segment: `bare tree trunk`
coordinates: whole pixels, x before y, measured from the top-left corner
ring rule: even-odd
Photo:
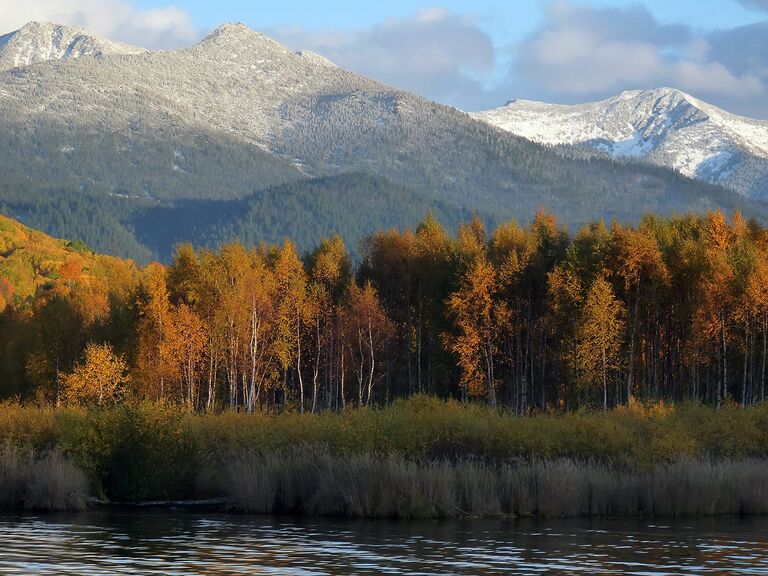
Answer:
[[[318,313],[315,324],[316,348],[312,382],[313,390],[312,413],[316,413],[318,390],[318,382],[320,362],[321,352],[321,336],[319,315]]]
[[[638,285],[637,283],[636,291],[631,329],[630,333],[629,348],[628,370],[627,377],[627,406],[630,406],[630,399],[632,395],[634,364],[634,357],[635,339],[639,305],[640,293],[640,280],[638,277]]]
[[[251,359],[251,372],[248,396],[247,407],[248,412],[254,413],[255,408],[255,399],[256,393],[255,389],[256,375],[257,352],[259,343],[260,321],[257,317],[255,307],[252,308],[250,353]]]
[[[694,357],[692,371],[693,369],[693,398],[696,403],[699,399],[698,389],[699,387],[699,381],[698,383],[699,375],[698,362]]]
[[[727,387],[728,383],[727,370],[727,352],[725,332],[725,321],[722,317],[721,324],[722,350],[723,360],[722,385],[723,386],[722,395],[722,399],[727,399],[728,395],[728,391]]]
[[[418,392],[423,393],[422,376],[422,335],[423,313],[423,305],[421,301],[419,303],[418,325],[417,332],[417,378]]]
[[[345,389],[345,365],[344,358],[345,360],[344,348],[343,343],[340,343],[340,384],[341,402],[342,410],[346,410]]]
[[[491,406],[496,406],[495,382],[492,344],[489,340],[485,345],[484,348],[486,364],[486,375],[488,382],[488,392],[489,402]]]
[[[541,382],[541,404],[542,412],[546,412],[547,408],[546,401],[546,363],[547,341],[547,337],[545,332],[543,335],[542,351],[541,368],[541,374],[540,378]]]
[[[741,403],[743,409],[746,405],[747,379],[748,371],[748,363],[750,343],[750,334],[748,326],[746,330],[745,341],[745,348],[743,370],[742,386],[741,397]]]
[[[604,411],[607,411],[607,361],[606,350],[603,346],[602,353],[602,369],[603,391],[603,405]]]
[[[765,387],[766,365],[766,360],[768,349],[768,343],[766,339],[768,335],[767,330],[768,321],[764,317],[762,325],[762,339],[763,341],[761,365],[760,392],[760,399],[762,403],[765,399]]]
[[[357,372],[358,386],[358,408],[362,407],[363,403],[365,386],[364,377],[364,369],[365,355],[363,351],[363,339],[361,327],[358,324],[358,351],[360,362]]]
[[[300,394],[300,413],[304,413],[305,402],[304,385],[302,373],[302,358],[301,335],[301,323],[300,312],[297,307],[296,314],[296,344],[297,348],[296,367],[299,384]]]
[[[367,404],[370,404],[371,401],[375,369],[375,360],[374,343],[372,333],[371,319],[369,317],[368,322],[368,337],[369,359],[369,368],[368,385]]]
[[[211,346],[211,361],[210,376],[208,380],[208,404],[207,408],[208,412],[213,412],[216,407],[216,374],[218,366],[218,357],[213,354],[213,346]]]

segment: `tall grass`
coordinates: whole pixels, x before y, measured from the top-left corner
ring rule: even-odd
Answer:
[[[549,517],[606,516],[696,516],[726,514],[768,514],[768,460],[729,461],[683,460],[639,472],[598,463],[585,463],[567,459],[498,466],[476,460],[417,462],[393,455],[383,458],[367,455],[339,457],[311,447],[280,452],[244,451],[232,456],[222,467],[217,490],[227,498],[231,510],[260,513],[285,513],[376,518],[432,518],[466,516],[471,517],[506,515]]]
[[[720,470],[724,466],[757,466],[768,457],[768,405],[746,408],[726,404],[720,411],[697,404],[634,403],[631,407],[604,412],[546,413],[523,418],[484,406],[417,396],[384,408],[320,414],[226,413],[199,415],[172,406],[144,403],[103,409],[41,408],[10,403],[0,404],[0,443],[39,453],[59,449],[85,472],[94,489],[115,501],[177,499],[209,496],[214,475],[220,480],[225,464],[234,478],[260,478],[258,485],[275,483],[282,495],[276,503],[264,494],[247,499],[253,511],[307,509],[318,513],[358,515],[361,509],[376,515],[400,515],[400,509],[427,516],[479,515],[496,513],[570,515],[581,513],[587,500],[592,514],[654,513],[652,504],[668,510],[660,494],[652,498],[633,483],[649,474],[683,474],[674,466],[701,466],[700,474],[707,474],[705,462]],[[324,484],[324,501],[308,499],[307,480],[291,468],[320,470],[313,485]],[[403,488],[398,496],[377,501],[375,480]],[[317,455],[309,468],[303,458],[286,457],[298,446],[312,446]],[[688,483],[695,494],[696,477],[673,480]],[[615,479],[625,470],[624,485]],[[347,486],[346,491],[334,491],[334,485]]]
[[[7,445],[0,452],[0,510],[62,511],[81,510],[85,508],[88,494],[88,482],[85,474],[57,450],[53,450],[37,455]]]

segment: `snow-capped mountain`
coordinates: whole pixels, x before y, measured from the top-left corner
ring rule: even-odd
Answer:
[[[663,88],[653,90],[629,91],[599,102],[574,105],[560,105],[515,99],[499,109],[472,114],[473,116],[505,130],[542,144],[587,146],[617,157],[640,159],[677,170],[687,176],[712,183],[724,185],[751,197],[764,199],[768,197],[768,121],[756,120],[732,114],[675,89]]]
[[[8,69],[51,60],[61,60],[86,56],[99,56],[121,54],[135,54],[146,52],[145,49],[105,39],[90,33],[83,28],[44,22],[31,22],[18,30],[0,37],[0,70]]]

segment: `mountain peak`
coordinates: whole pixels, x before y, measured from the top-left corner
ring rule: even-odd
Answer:
[[[690,95],[676,88],[665,86],[651,89],[623,91],[613,99],[657,99],[666,98],[672,100],[686,100],[692,103],[699,102]]]
[[[51,30],[59,28],[76,28],[73,26],[67,26],[47,21],[30,21],[20,28],[17,33],[27,34],[30,33],[40,33],[47,30]]]
[[[148,51],[142,48],[108,40],[90,33],[81,27],[64,25],[51,22],[31,21],[18,30],[0,37],[0,70],[8,69],[53,60],[63,60],[85,56],[102,56],[118,54],[135,54]]]
[[[568,145],[595,149],[610,156],[638,158],[675,169],[687,176],[730,187],[744,194],[764,197],[768,194],[759,181],[766,176],[750,177],[751,173],[768,174],[768,123],[733,115],[675,88],[661,87],[652,89],[626,91],[601,101],[572,105],[562,105],[516,100],[499,109],[473,114],[478,118],[498,127],[537,142],[550,145]]]
[[[221,25],[199,42],[198,46],[217,45],[231,46],[234,45],[249,45],[255,43],[267,43],[276,46],[280,46],[279,44],[267,36],[250,28],[250,27],[242,23],[236,22]]]
[[[255,35],[258,36],[260,34],[241,22],[229,22],[231,23],[226,23],[219,26],[205,38],[210,39],[232,37],[251,37]]]

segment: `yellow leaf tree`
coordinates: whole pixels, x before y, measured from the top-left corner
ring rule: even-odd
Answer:
[[[115,354],[110,344],[103,344],[89,343],[85,350],[84,359],[81,363],[77,364],[72,372],[63,377],[62,386],[64,399],[70,403],[104,405],[116,403],[123,395],[129,381],[126,363],[122,357]]]
[[[480,396],[485,393],[493,406],[496,402],[494,366],[494,354],[497,347],[496,338],[499,327],[499,320],[509,319],[505,307],[495,300],[497,285],[496,270],[484,256],[479,256],[463,276],[459,289],[450,295],[447,306],[454,318],[459,333],[448,338],[449,346],[458,357],[462,371],[461,384],[464,391],[471,396]]]
[[[603,406],[607,410],[607,388],[610,374],[618,368],[620,350],[624,326],[624,305],[616,298],[610,283],[600,274],[592,284],[585,302],[577,334],[577,360],[585,383],[589,386],[602,382]]]

